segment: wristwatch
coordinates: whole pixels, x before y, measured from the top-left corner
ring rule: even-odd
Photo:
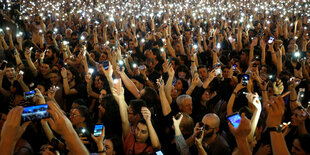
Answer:
[[[280,125],[276,126],[278,127],[268,127],[267,130],[269,132],[274,132],[274,131],[278,133],[281,133],[282,131],[282,129]]]

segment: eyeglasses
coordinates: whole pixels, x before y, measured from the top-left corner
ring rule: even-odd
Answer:
[[[205,124],[201,122],[200,121],[199,126],[200,128],[204,128],[205,130],[214,129],[216,128],[209,128],[211,127],[207,124]]]

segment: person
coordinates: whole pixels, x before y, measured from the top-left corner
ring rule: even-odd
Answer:
[[[124,99],[124,90],[122,87],[119,95],[116,91],[116,89],[113,90],[113,95],[117,101],[119,105],[120,109],[120,113],[122,121],[122,133],[124,141],[124,150],[125,154],[134,154],[147,153],[152,153],[156,150],[160,150],[161,146],[158,138],[151,121],[151,114],[149,110],[145,107],[141,107],[141,112],[143,116],[142,120],[138,121],[137,125],[135,128],[134,132],[130,131],[130,125],[129,123],[126,103]]]
[[[183,112],[184,112],[189,115],[193,114],[192,113],[192,98],[188,95],[182,95],[178,97],[176,101],[180,111]]]
[[[220,125],[220,120],[218,116],[216,114],[212,113],[208,113],[203,117],[202,122],[204,126],[204,138],[202,142],[202,145],[205,149],[208,155],[209,154],[231,154],[230,146],[229,146],[227,142],[222,136],[218,134]],[[198,123],[195,128],[196,131],[198,128]]]

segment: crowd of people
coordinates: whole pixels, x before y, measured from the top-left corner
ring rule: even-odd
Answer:
[[[283,155],[291,154],[302,155],[310,155],[310,38],[310,3],[306,0],[240,0],[235,1],[215,0],[90,0],[3,0],[0,4],[0,109],[1,119],[0,154],[17,155],[39,154],[48,155],[64,154],[135,155],[141,154],[222,155],[230,154]],[[33,106],[41,104],[48,104],[48,114],[31,121],[22,122],[23,107]],[[94,135],[94,130],[102,133]]]

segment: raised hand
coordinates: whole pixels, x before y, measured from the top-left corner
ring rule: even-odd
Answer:
[[[285,108],[285,104],[281,96],[275,97],[276,96],[272,96],[271,100],[263,104],[268,112],[267,122],[266,120],[267,127],[275,127],[282,123],[282,117],[284,113]]]
[[[150,110],[146,107],[142,107],[141,110],[141,112],[145,121],[151,121],[151,114]]]
[[[284,88],[282,81],[279,79],[278,78],[276,82],[273,82],[273,86],[274,94],[279,95],[283,92]]]
[[[245,116],[245,113],[242,113],[241,116],[241,120],[239,125],[236,129],[231,123],[229,123],[229,127],[232,134],[237,138],[245,138],[250,134],[251,128],[251,123],[249,119]]]

